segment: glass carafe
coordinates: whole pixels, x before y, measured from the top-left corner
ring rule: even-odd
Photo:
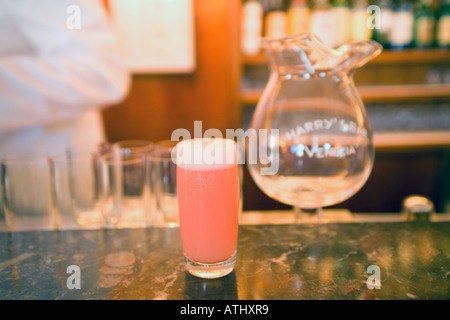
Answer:
[[[250,125],[250,129],[264,134],[258,134],[258,148],[253,148],[247,144],[247,164],[251,175],[258,187],[273,199],[293,206],[297,213],[309,211],[318,212],[316,219],[320,219],[321,208],[339,203],[354,195],[366,182],[372,169],[374,158],[374,150],[371,125],[352,78],[354,71],[379,54],[383,48],[375,41],[356,42],[334,49],[327,46],[312,34],[306,33],[277,39],[265,37],[262,44],[269,61],[271,75],[258,103]]]

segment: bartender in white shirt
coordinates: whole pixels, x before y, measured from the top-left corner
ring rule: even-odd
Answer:
[[[101,0],[0,0],[0,159],[9,154],[25,152],[38,152],[50,155],[70,146],[81,146],[85,148],[94,148],[105,139],[103,122],[100,109],[119,102],[126,96],[129,87],[130,77],[119,56],[114,32],[110,25]],[[0,231],[5,228],[3,208],[0,189]],[[76,12],[70,11],[69,6],[78,9],[79,19],[71,20]],[[70,27],[72,22],[78,22],[79,29]]]
[[[92,147],[105,140],[103,125],[100,109],[119,102],[126,96],[129,86],[129,75],[117,52],[115,35],[110,25],[101,0],[0,0],[0,158],[8,154],[22,152],[42,152],[50,154],[73,145]],[[79,29],[70,27],[69,19],[73,18],[68,9],[70,5],[79,8]]]

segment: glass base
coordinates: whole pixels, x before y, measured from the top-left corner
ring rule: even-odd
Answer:
[[[186,268],[189,273],[197,277],[210,279],[222,277],[232,272],[235,266],[236,260],[236,251],[230,258],[224,261],[219,262],[215,263],[202,263],[192,260],[185,256],[186,262]]]
[[[320,223],[325,222],[322,216],[322,208],[308,209],[304,209],[297,207],[294,206],[295,223]]]

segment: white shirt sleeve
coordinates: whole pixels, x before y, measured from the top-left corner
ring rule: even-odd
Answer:
[[[0,132],[14,131],[32,126],[50,124],[76,117],[90,108],[101,108],[121,101],[128,92],[130,78],[116,47],[116,39],[100,0],[2,0],[3,9],[0,16],[9,28],[4,28],[4,33],[0,32]],[[80,29],[70,29],[67,23],[73,14],[67,12],[67,8],[73,4],[80,8]],[[8,50],[8,44],[14,44],[15,48]],[[17,31],[6,34],[5,29]],[[8,41],[7,36],[15,38]],[[21,45],[16,42],[26,42]]]

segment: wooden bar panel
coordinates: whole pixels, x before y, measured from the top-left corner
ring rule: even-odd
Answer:
[[[178,128],[186,128],[193,134],[194,120],[201,120],[203,124],[203,130],[210,128],[216,128],[223,131],[228,128],[235,128],[240,126],[240,117],[238,83],[240,75],[239,34],[238,25],[234,22],[237,20],[239,1],[221,0],[210,1],[206,0],[194,0],[194,10],[197,69],[193,74],[183,74],[159,75],[153,74],[133,76],[131,89],[128,97],[123,103],[104,110],[104,117],[107,139],[112,142],[127,139],[147,139],[155,141],[170,138],[173,131]]]

